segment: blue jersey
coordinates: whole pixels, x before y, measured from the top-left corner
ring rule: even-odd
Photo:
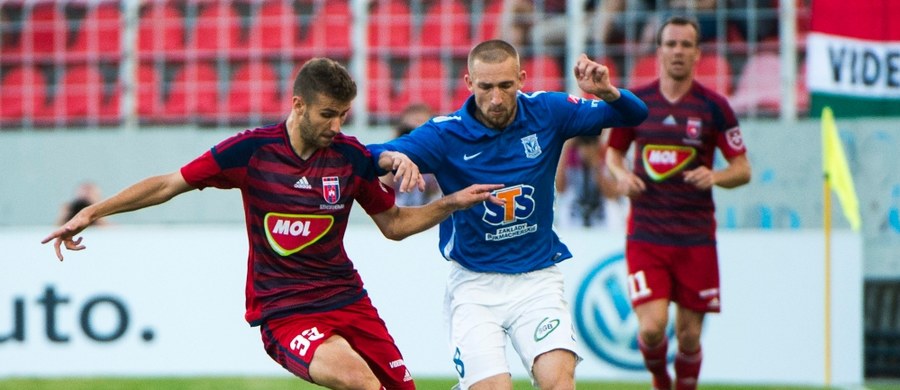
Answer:
[[[423,173],[434,173],[443,194],[450,194],[474,184],[503,184],[505,188],[495,191],[496,196],[507,201],[503,207],[487,202],[454,213],[440,224],[439,248],[444,257],[476,272],[520,273],[545,268],[572,256],[553,229],[556,167],[559,161],[563,144],[567,139],[582,135],[599,135],[605,127],[640,124],[647,115],[646,105],[627,90],[621,90],[623,96],[611,104],[598,100],[589,100],[558,92],[519,93],[517,99],[518,107],[514,121],[502,130],[488,128],[476,119],[474,98],[470,97],[461,109],[449,115],[435,117],[410,133],[384,144],[368,145],[375,159],[386,149],[407,154]]]

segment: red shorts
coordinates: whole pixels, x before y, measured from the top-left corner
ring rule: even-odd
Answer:
[[[368,297],[364,297],[357,302],[333,311],[308,314],[297,314],[265,321],[260,328],[263,343],[269,356],[293,374],[314,384],[309,374],[309,366],[318,347],[328,338],[333,335],[339,335],[346,339],[352,348],[366,361],[385,389],[415,389],[414,383],[406,367],[400,352]]]
[[[716,245],[694,246],[676,246],[660,245],[637,241],[627,241],[625,254],[628,268],[629,295],[634,308],[646,302],[658,299],[666,299],[676,302],[682,307],[699,312],[720,312],[719,276]]]

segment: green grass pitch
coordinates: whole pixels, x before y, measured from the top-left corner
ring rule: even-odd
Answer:
[[[161,389],[172,390],[212,390],[225,389],[236,390],[323,389],[292,377],[204,377],[146,378],[78,378],[0,378],[0,390],[12,389],[43,390],[153,390]],[[591,381],[579,381],[577,385],[579,390],[648,390],[649,383],[626,383]],[[699,390],[803,390],[826,389],[823,387],[771,386],[733,385],[721,385],[700,383]],[[425,390],[448,390],[455,384],[455,380],[447,379],[421,378],[416,380],[418,389]],[[874,383],[866,385],[865,389],[876,390],[899,389],[900,383]],[[529,390],[533,387],[526,381],[517,379],[514,384],[514,390]]]

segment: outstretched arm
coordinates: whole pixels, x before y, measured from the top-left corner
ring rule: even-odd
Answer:
[[[85,245],[81,245],[82,237],[74,237],[96,220],[111,215],[136,210],[166,202],[177,195],[193,189],[185,180],[179,171],[168,174],[148,178],[130,186],[109,198],[89,206],[83,209],[51,234],[42,240],[42,245],[54,239],[54,245],[58,259],[63,260],[61,246],[65,245],[66,249],[76,251],[85,249]]]
[[[475,184],[422,206],[402,207],[395,206],[388,210],[371,216],[385,237],[394,240],[401,240],[409,236],[423,231],[441,222],[455,211],[469,208],[481,202],[488,201],[500,205],[504,202],[492,194],[492,191],[502,188],[503,184]]]

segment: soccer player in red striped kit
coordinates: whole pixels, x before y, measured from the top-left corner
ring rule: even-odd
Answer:
[[[700,338],[705,313],[720,311],[719,280],[712,187],[734,188],[750,182],[751,170],[736,117],[725,98],[694,80],[693,68],[700,55],[698,26],[693,20],[678,16],[667,19],[657,34],[657,54],[661,67],[660,79],[632,91],[648,105],[649,117],[638,127],[612,129],[608,142],[607,165],[631,200],[626,243],[630,298],[639,322],[638,343],[656,390],[672,390],[672,381],[667,369],[668,342],[665,332],[668,321],[668,306],[671,301],[677,305],[675,325],[678,348],[674,364],[676,389],[696,389],[702,360]],[[723,169],[713,170],[714,153],[718,146],[728,163]],[[623,159],[632,142],[635,148],[633,169],[627,170]]]
[[[369,298],[358,273],[344,250],[343,238],[354,199],[363,207],[386,237],[398,240],[432,227],[457,210],[487,201],[503,204],[489,193],[503,185],[473,185],[421,207],[402,208],[395,205],[394,190],[380,183],[370,153],[353,137],[340,133],[356,93],[356,85],[344,67],[331,59],[315,58],[304,64],[294,82],[290,117],[284,122],[242,132],[226,139],[176,172],[144,179],[109,198],[84,209],[42,241],[54,241],[57,257],[62,260],[61,244],[71,251],[85,248],[77,234],[101,217],[160,204],[184,192],[208,187],[241,189],[250,248],[246,290],[246,321],[260,328],[266,352],[287,370],[305,380],[325,387],[344,389],[412,389],[416,388],[400,353]],[[404,182],[403,192],[423,187],[424,182],[416,169],[417,180]],[[394,155],[398,174],[407,168],[400,153]]]

